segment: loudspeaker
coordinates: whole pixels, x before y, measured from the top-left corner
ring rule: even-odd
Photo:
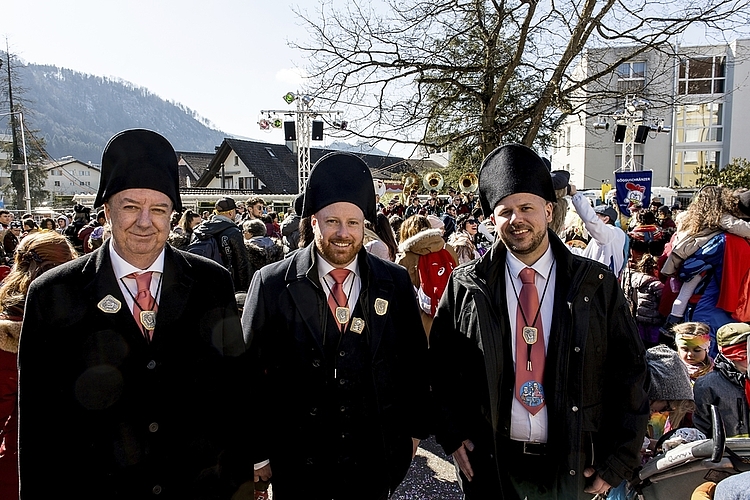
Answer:
[[[324,123],[321,121],[312,121],[312,140],[317,141],[323,141],[323,127]]]
[[[628,126],[619,124],[617,125],[616,125],[613,138],[613,142],[617,143],[621,143],[624,142],[627,127]]]
[[[284,133],[286,141],[296,141],[296,129],[295,122],[291,121],[285,121],[283,125],[284,125]]]
[[[650,132],[650,127],[646,125],[639,125],[637,128],[634,140],[635,143],[643,144],[647,141],[649,130]]]

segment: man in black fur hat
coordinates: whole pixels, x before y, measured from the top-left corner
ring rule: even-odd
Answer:
[[[528,147],[512,144],[495,149],[484,161],[479,174],[480,201],[484,212],[491,215],[498,238],[491,250],[480,259],[454,270],[439,306],[430,335],[432,387],[437,407],[437,440],[454,459],[466,499],[562,499],[589,498],[629,479],[640,462],[640,449],[646,427],[649,407],[644,387],[646,372],[644,350],[616,279],[606,265],[573,255],[549,228],[555,199],[551,176],[544,162]]]
[[[25,499],[51,498],[66,490],[83,499],[141,499],[151,497],[181,499],[200,497],[196,479],[221,461],[223,471],[211,498],[230,498],[240,483],[252,478],[252,460],[234,476],[229,472],[234,466],[228,444],[247,445],[241,410],[248,395],[246,388],[249,377],[241,372],[236,358],[245,351],[230,275],[219,264],[166,246],[172,210],[180,210],[176,153],[165,138],[149,130],[127,130],[112,137],[103,153],[101,182],[95,205],[103,207],[112,235],[98,250],[44,273],[29,289],[19,351],[19,424],[21,497]]]
[[[299,250],[285,260],[264,267],[254,275],[242,316],[243,331],[251,340],[249,351],[255,383],[265,398],[263,412],[255,412],[257,433],[254,443],[266,461],[257,464],[256,478],[266,480],[271,476],[275,500],[300,499],[326,500],[335,499],[385,500],[406,475],[419,439],[427,437],[428,389],[425,366],[427,345],[410,279],[404,268],[371,256],[363,247],[365,218],[375,223],[375,191],[369,168],[358,156],[334,152],[320,159],[311,171],[302,200],[302,218],[310,217],[315,243]]]

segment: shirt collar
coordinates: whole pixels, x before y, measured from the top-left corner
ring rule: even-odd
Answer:
[[[165,252],[164,248],[154,262],[146,269],[141,269],[129,263],[116,252],[114,245],[110,243],[109,248],[112,267],[116,277],[118,280],[127,276],[132,273],[141,273],[149,271],[163,273],[165,256]]]
[[[546,280],[549,279],[549,274],[554,260],[551,245],[548,245],[548,247],[544,254],[534,263],[532,265],[528,265],[519,260],[512,252],[508,251],[506,261],[510,275],[514,278],[519,279],[520,272],[527,267],[531,267],[533,269]]]
[[[316,249],[315,251],[316,263],[319,277],[324,277],[332,270],[336,268],[322,257]],[[355,259],[344,268],[349,269],[355,276],[359,276],[359,270],[358,259],[356,256]]]

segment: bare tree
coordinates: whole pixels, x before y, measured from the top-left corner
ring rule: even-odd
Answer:
[[[736,33],[748,23],[748,0],[565,0],[544,2],[532,0],[352,0],[337,11],[330,2],[323,3],[315,16],[296,11],[310,35],[310,40],[291,44],[308,54],[309,93],[321,104],[347,108],[353,135],[372,141],[387,140],[433,149],[458,148],[465,158],[485,155],[502,142],[514,141],[544,147],[550,142],[555,126],[581,106],[581,93],[599,79],[611,74],[621,64],[649,50],[674,51],[672,44],[689,28],[697,25],[708,31]],[[598,64],[597,71],[578,78],[574,70],[586,48],[626,47],[617,58]]]

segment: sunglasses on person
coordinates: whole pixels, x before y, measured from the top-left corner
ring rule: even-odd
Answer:
[[[467,223],[472,224],[478,224],[478,220],[474,219],[469,219],[468,218]]]

